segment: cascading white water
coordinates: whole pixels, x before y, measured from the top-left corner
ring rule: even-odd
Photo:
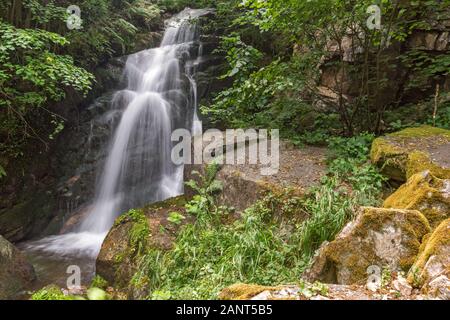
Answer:
[[[107,233],[113,224],[116,217],[125,210],[178,195],[183,192],[183,167],[174,165],[171,159],[171,132],[177,128],[189,128],[196,134],[201,129],[194,124],[198,120],[197,111],[197,85],[195,79],[199,56],[202,50],[198,42],[198,32],[196,24],[189,21],[208,13],[208,9],[198,10],[186,9],[167,23],[167,28],[160,47],[139,52],[128,57],[125,69],[125,76],[128,82],[127,88],[116,93],[111,104],[112,109],[122,112],[121,118],[114,132],[107,159],[102,172],[92,208],[75,231],[71,233],[49,237],[27,244],[26,249],[33,251],[42,251],[65,256],[83,256],[96,257]]]

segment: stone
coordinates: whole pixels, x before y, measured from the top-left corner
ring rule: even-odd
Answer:
[[[18,295],[32,284],[36,277],[32,265],[27,260],[25,256],[13,245],[0,235],[0,300],[15,298]]]
[[[393,285],[394,289],[398,291],[404,296],[410,296],[412,293],[413,288],[411,286],[405,278],[401,276],[400,276],[395,280],[393,281]]]
[[[428,221],[419,211],[412,210],[363,207],[355,220],[349,223],[332,242],[324,244],[318,251],[311,267],[305,274],[305,279],[311,282],[316,281],[338,284],[354,284],[363,285],[367,283],[369,268],[377,268],[381,274],[381,270],[387,268],[392,271],[403,271],[407,272],[414,262],[419,250],[423,236],[431,231]]]
[[[264,291],[252,298],[250,299],[253,300],[269,300],[271,296],[271,292],[267,290],[265,291]]]
[[[432,298],[443,300],[450,300],[450,280],[447,276],[443,275],[436,278],[428,284],[428,296]]]
[[[371,158],[372,162],[381,168],[383,173],[391,179],[402,183],[415,174],[428,170],[432,174],[436,177],[442,179],[450,179],[450,130],[442,129],[429,126],[422,126],[420,127],[410,128],[378,138],[373,142],[371,152]]]
[[[438,38],[436,41],[435,48],[438,51],[445,51],[449,48],[448,47],[450,40],[450,36],[449,32],[443,32]]]
[[[310,187],[319,185],[321,177],[325,175],[326,169],[326,149],[318,147],[307,147],[300,149],[285,141],[281,141],[280,146],[279,171],[275,174],[264,177],[261,173],[261,168],[266,166],[260,165],[229,165],[231,164],[222,165],[215,178],[222,183],[223,188],[222,192],[217,196],[217,204],[235,208],[238,212],[243,211],[270,192],[276,192],[286,188],[292,188],[294,194],[300,196],[304,194]],[[205,174],[206,165],[194,165],[185,165],[184,177],[184,181],[195,180],[198,184],[201,179],[192,173],[196,171],[203,175]],[[195,190],[185,185],[185,194],[187,199],[192,198],[195,194]]]
[[[432,234],[426,236],[420,249],[420,252],[414,264],[408,274],[408,281],[416,287],[421,288],[425,293],[436,292],[438,283],[447,283],[441,278],[439,281],[435,280],[443,276],[450,278],[450,219],[447,219],[440,224],[433,232]],[[445,285],[442,291],[449,290],[450,288]]]
[[[428,220],[432,228],[436,227],[442,221],[450,217],[450,179],[445,180],[437,178],[428,171],[425,171],[414,175],[392,195],[386,199],[383,205],[386,208],[391,208],[415,210],[419,210]]]
[[[270,287],[264,286],[238,283],[230,286],[222,290],[219,295],[219,300],[247,300],[260,295],[259,297],[262,298],[261,293],[269,291],[269,293],[272,291],[277,290],[277,287]],[[268,295],[265,297],[269,297]]]
[[[137,271],[140,258],[147,252],[152,249],[164,250],[170,250],[182,225],[193,222],[193,218],[186,213],[184,208],[185,200],[182,196],[149,205],[143,208],[131,211],[119,217],[103,242],[101,249],[96,261],[96,273],[104,279],[116,289],[135,290],[129,286],[132,278]],[[172,212],[176,212],[186,217],[179,224],[173,223],[168,220]],[[138,295],[145,295],[144,291]]]

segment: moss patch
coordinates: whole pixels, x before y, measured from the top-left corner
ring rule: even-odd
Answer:
[[[238,283],[230,286],[222,290],[219,295],[219,299],[224,300],[248,300],[263,292],[268,290],[271,291],[275,291],[281,289],[276,287],[268,287],[259,285]]]
[[[371,151],[371,158],[372,162],[382,168],[384,174],[394,180],[403,182],[413,175],[422,171],[428,170],[439,178],[446,179],[450,179],[450,131],[448,130],[426,126],[410,128],[376,139],[373,143]]]
[[[433,280],[431,273],[444,274],[450,277],[450,219],[447,219],[440,224],[433,233],[425,238],[417,259],[410,271],[408,275],[408,280],[414,285],[419,287]],[[430,261],[431,258],[435,259],[431,264]],[[439,269],[436,273],[436,268]]]
[[[428,171],[424,171],[424,172],[411,176],[407,183],[403,185],[393,194],[385,200],[384,205],[385,208],[393,208],[415,210],[419,210],[429,221],[431,226],[435,227],[443,220],[449,217],[450,213],[450,196],[446,190],[447,184],[450,185],[450,180],[443,180],[434,176]]]
[[[133,281],[134,276],[139,269],[142,259],[150,250],[168,250],[173,247],[173,243],[180,228],[184,225],[193,221],[193,217],[186,214],[184,206],[185,200],[182,196],[146,206],[140,209],[133,209],[116,219],[114,226],[109,233],[104,242],[96,263],[97,269],[97,273],[108,281],[114,288],[127,292],[128,296],[132,298],[145,296],[145,292],[143,293],[138,290],[143,286],[141,282]],[[187,217],[176,223],[171,222],[170,215],[173,211]]]

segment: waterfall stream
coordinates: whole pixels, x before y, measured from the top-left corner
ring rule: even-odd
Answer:
[[[128,56],[124,72],[128,87],[115,93],[111,103],[111,110],[120,112],[120,119],[113,132],[106,161],[102,169],[91,209],[72,233],[52,236],[26,244],[25,249],[30,252],[40,252],[64,258],[80,258],[95,261],[103,241],[118,215],[132,208],[143,206],[144,204],[163,200],[181,194],[183,190],[183,167],[174,165],[171,159],[171,134],[174,129],[185,128],[197,133],[202,129],[197,126],[197,84],[195,79],[198,63],[202,53],[202,47],[199,41],[198,26],[192,20],[208,13],[207,9],[196,10],[186,9],[179,14],[166,22],[166,30],[160,47],[139,52]]]

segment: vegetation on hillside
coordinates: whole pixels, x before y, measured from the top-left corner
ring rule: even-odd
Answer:
[[[216,93],[201,106],[202,115],[218,128],[247,128],[280,129],[282,137],[300,147],[305,144],[320,145],[328,149],[328,171],[319,186],[312,188],[302,197],[291,197],[288,190],[267,195],[236,218],[232,208],[217,206],[214,195],[221,187],[214,177],[218,169],[212,165],[200,184],[187,182],[198,194],[186,206],[186,212],[195,218],[195,223],[183,225],[171,251],[148,248],[146,240],[150,233],[143,211],[131,210],[128,215],[138,222],[131,230],[131,243],[139,260],[139,269],[129,284],[136,289],[146,288],[150,299],[194,299],[217,298],[219,291],[229,285],[240,282],[270,285],[297,283],[316,251],[323,242],[332,240],[353,217],[359,206],[375,206],[380,204],[386,179],[369,160],[370,145],[377,135],[423,124],[450,129],[450,56],[448,50],[429,49],[411,44],[411,37],[418,31],[427,32],[443,21],[450,21],[450,1],[321,0],[83,0],[76,3],[81,9],[81,29],[67,28],[69,0],[0,0],[0,179],[14,171],[15,161],[27,155],[30,162],[35,151],[49,152],[52,141],[65,129],[62,109],[74,101],[82,101],[96,85],[95,70],[112,58],[133,52],[144,35],[163,29],[163,19],[185,7],[210,7],[215,9],[215,16],[203,30],[218,30],[221,34],[216,54],[223,57],[226,69],[219,79],[228,80],[229,87]],[[78,299],[62,294],[58,288],[49,287],[36,292],[32,300]],[[287,227],[276,218],[290,215],[299,211],[307,217]],[[90,293],[103,299],[111,298],[103,291],[107,285],[97,277]],[[380,25],[375,27],[367,22],[373,13],[367,9],[375,3],[380,9]],[[168,221],[178,225],[186,218],[177,212],[171,212]]]

